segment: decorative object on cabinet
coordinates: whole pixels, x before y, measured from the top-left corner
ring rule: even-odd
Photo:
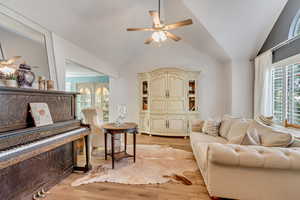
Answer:
[[[38,81],[39,86],[39,90],[46,90],[46,78],[43,76],[39,76]]]
[[[47,80],[47,90],[51,90],[50,91],[55,89],[54,86],[54,81],[52,80]]]
[[[146,95],[148,94],[148,82],[147,81],[143,81],[143,94]]]
[[[199,117],[198,103],[199,105],[198,96],[198,80],[200,72],[198,71],[189,71],[176,68],[162,68],[153,71],[139,74],[140,92],[139,91],[140,101],[140,118],[139,123],[140,131],[151,135],[174,136],[181,136],[185,137],[188,136],[191,130],[190,121]],[[147,93],[144,92],[146,87],[147,85]]]
[[[35,126],[38,127],[53,124],[53,122],[49,109],[48,104],[44,103],[30,103],[30,107],[31,109],[30,111],[32,116],[34,120]]]
[[[20,65],[18,70],[16,71],[17,75],[17,80],[19,87],[26,88],[31,88],[33,83],[34,83],[35,79],[35,74],[31,71],[31,67],[25,63],[24,63]]]
[[[17,88],[18,86],[17,81],[17,77],[16,73],[8,73],[6,74],[5,75],[5,82],[4,82],[6,87],[12,87]]]

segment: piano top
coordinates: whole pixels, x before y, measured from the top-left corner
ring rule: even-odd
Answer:
[[[36,89],[20,88],[6,87],[0,86],[0,93],[3,92],[13,92],[24,93],[41,94],[55,94],[64,95],[62,94],[69,95],[78,95],[81,93],[75,92],[58,91],[56,90],[40,90]]]

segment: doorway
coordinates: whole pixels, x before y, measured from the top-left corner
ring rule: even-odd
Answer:
[[[109,76],[95,71],[84,66],[78,64],[71,61],[66,61],[66,74],[65,81],[66,79],[65,85],[66,91],[79,92],[80,94],[77,99],[77,111],[76,115],[78,119],[83,119],[82,110],[88,108],[93,108],[100,109],[102,114],[101,119],[104,123],[109,121]]]

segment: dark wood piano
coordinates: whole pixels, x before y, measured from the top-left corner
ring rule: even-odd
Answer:
[[[76,120],[76,93],[52,91],[44,91],[28,89],[6,88],[0,86],[0,200],[31,200],[38,193],[41,195],[50,188],[66,177],[75,170],[81,170],[86,172],[90,169],[89,158],[88,135],[91,133],[89,127],[84,125],[78,120]],[[43,102],[48,104],[54,123],[53,125],[39,127],[35,127],[33,120],[29,112],[29,102]],[[85,138],[86,165],[82,167],[78,167],[76,163],[76,148],[75,141]]]

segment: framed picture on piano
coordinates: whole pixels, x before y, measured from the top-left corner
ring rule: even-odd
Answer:
[[[53,124],[53,122],[49,108],[47,103],[30,103],[30,107],[31,109],[30,111],[34,121],[36,127],[45,126],[45,125],[49,125]]]

